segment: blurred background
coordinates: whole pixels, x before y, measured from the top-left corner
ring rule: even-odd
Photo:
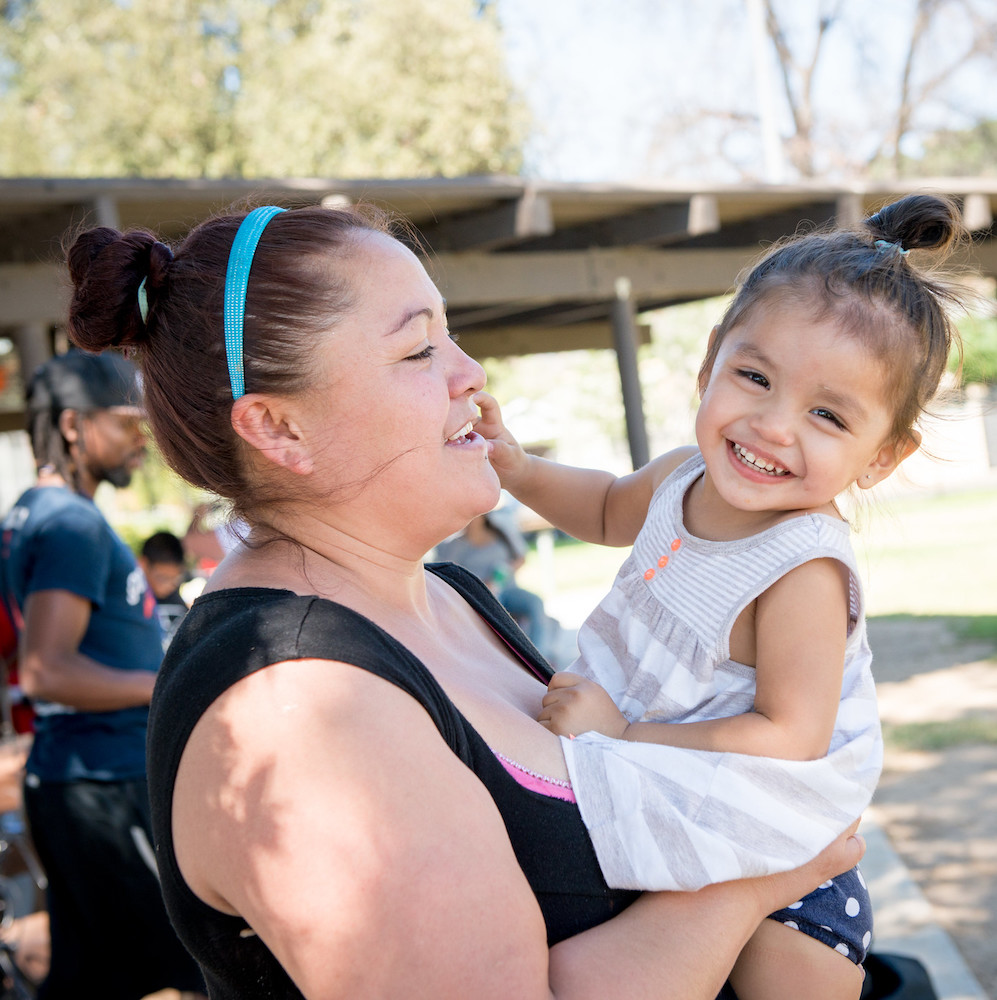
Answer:
[[[65,349],[61,244],[67,232],[84,223],[142,224],[175,239],[200,218],[241,200],[337,204],[369,197],[413,220],[468,352],[481,359],[513,431],[534,450],[567,461],[625,472],[651,455],[692,440],[696,369],[737,272],[769,242],[798,228],[857,219],[908,191],[928,189],[956,197],[974,243],[956,263],[980,296],[974,314],[957,318],[967,347],[961,375],[954,360],[945,403],[926,428],[926,449],[853,515],[872,617],[911,629],[929,619],[939,627],[925,643],[972,639],[974,660],[997,675],[997,334],[993,210],[997,202],[997,0],[453,0],[0,0],[0,513],[33,481],[33,467],[21,427],[24,377],[45,357]],[[608,586],[625,552],[578,545],[519,509],[515,521],[527,544],[515,579],[541,598],[570,655],[571,633]],[[98,502],[136,551],[153,532],[212,534],[224,526],[225,509],[178,480],[153,457],[127,492],[99,491]],[[994,909],[933,900],[982,980],[997,997],[997,962],[991,953]],[[904,753],[991,753],[997,741],[997,711],[968,703],[931,747],[907,733]],[[992,850],[963,858],[963,894],[993,895],[997,862]],[[212,557],[189,551],[186,575],[210,573]],[[938,866],[917,865],[927,891],[938,882]]]

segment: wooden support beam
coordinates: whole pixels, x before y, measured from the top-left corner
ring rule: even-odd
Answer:
[[[530,252],[641,245],[665,245],[708,233],[716,232],[719,228],[718,200],[712,195],[692,195],[687,201],[653,205],[631,212],[557,230],[549,236],[527,242],[523,249]]]
[[[13,326],[36,322],[51,323],[64,321],[68,307],[68,280],[64,264],[0,264],[0,327]]]
[[[963,223],[969,232],[973,233],[988,230],[992,227],[994,219],[990,196],[985,194],[972,193],[965,196],[962,209]]]
[[[493,358],[586,349],[606,350],[615,348],[612,326],[608,320],[602,323],[594,322],[560,326],[516,325],[477,329],[466,332],[458,331],[458,343],[465,352],[475,359]],[[649,344],[651,339],[651,327],[645,324],[637,324],[637,336],[639,345]]]
[[[766,245],[803,228],[808,230],[832,224],[840,220],[852,218],[857,210],[861,213],[861,206],[847,196],[841,198],[796,205],[763,215],[752,216],[723,226],[716,232],[694,237],[683,245],[683,249],[695,249],[713,247],[741,247],[747,258],[754,256]]]
[[[750,255],[743,248],[701,250],[603,249],[558,252],[487,254],[483,253],[445,254],[429,258],[426,264],[451,307],[477,306],[508,302],[542,304],[569,301],[599,300],[609,302],[615,297],[615,280],[622,275],[630,279],[633,297],[639,308],[644,301],[710,297],[727,292]]]
[[[612,324],[622,391],[632,468],[636,470],[647,464],[650,458],[648,440],[638,368],[637,351],[638,342],[635,310],[628,278],[619,278],[616,284],[616,294],[612,306]]]
[[[420,231],[434,252],[456,252],[468,250],[498,249],[536,236],[545,236],[553,231],[554,225],[550,199],[537,193],[535,188],[527,187],[521,197],[505,201],[495,207],[451,217],[431,226],[422,225]]]

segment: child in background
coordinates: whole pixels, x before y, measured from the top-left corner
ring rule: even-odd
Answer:
[[[609,885],[645,889],[683,889],[790,868],[812,856],[866,808],[881,770],[882,746],[863,612],[863,597],[847,525],[834,499],[853,486],[865,490],[885,480],[921,443],[916,423],[937,391],[955,336],[944,308],[959,297],[952,287],[911,263],[908,250],[946,250],[961,230],[955,206],[942,199],[920,194],[902,199],[866,220],[861,231],[816,232],[781,242],[744,276],[723,319],[713,330],[699,377],[698,446],[667,453],[626,477],[557,465],[526,454],[504,428],[495,400],[481,393],[479,432],[491,439],[491,459],[506,490],[564,531],[589,542],[634,546],[609,593],[579,631],[579,660],[552,680],[538,719],[562,738],[574,792]],[[868,895],[857,868],[762,922],[730,977],[740,1000],[771,1000],[799,996],[799,982],[808,982],[809,1000],[858,998],[872,925]]]
[[[143,544],[138,561],[148,581],[156,602],[156,609],[163,632],[163,651],[167,649],[174,634],[189,609],[180,591],[180,587],[186,578],[185,555],[182,541],[169,531],[159,531],[150,536]]]

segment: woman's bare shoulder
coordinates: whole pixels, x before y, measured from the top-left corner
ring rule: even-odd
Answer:
[[[460,981],[474,982],[473,996],[489,996],[502,979],[482,978],[481,956],[510,965],[509,972],[529,997],[533,983],[545,982],[545,934],[539,908],[518,866],[501,819],[485,788],[451,751],[420,704],[396,686],[348,664],[316,659],[276,664],[237,683],[211,706],[191,735],[178,774],[173,818],[178,862],[192,889],[211,906],[243,916],[309,996],[391,996],[411,986],[413,972],[428,996],[460,996]],[[384,992],[371,991],[370,968],[378,966]],[[516,969],[514,941],[526,964]]]

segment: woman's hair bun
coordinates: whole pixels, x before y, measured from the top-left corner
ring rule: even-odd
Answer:
[[[170,249],[147,230],[137,229],[122,233],[110,227],[97,227],[79,234],[67,253],[68,268],[73,287],[69,311],[69,335],[71,340],[83,349],[96,352],[113,347],[142,345],[148,337],[150,324],[141,312],[139,290],[142,285],[145,303],[154,303],[157,293],[163,288],[172,256]]]

